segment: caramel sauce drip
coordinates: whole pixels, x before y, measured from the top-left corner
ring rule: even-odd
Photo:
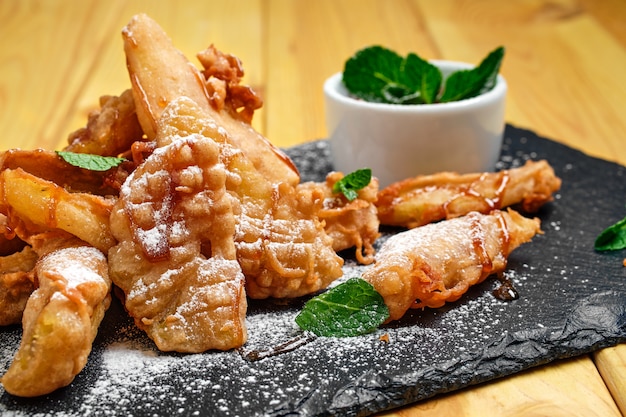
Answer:
[[[472,231],[472,238],[473,248],[477,257],[482,265],[482,272],[483,276],[487,276],[493,272],[494,268],[492,259],[499,256],[506,262],[506,258],[509,252],[510,246],[510,236],[505,219],[502,212],[496,212],[500,231],[500,252],[492,258],[489,254],[486,245],[486,240],[483,236],[479,219],[477,218],[472,219],[470,227]]]
[[[510,245],[511,237],[507,226],[506,221],[502,213],[503,212],[497,212],[498,216],[498,221],[500,225],[501,235],[501,250],[500,255],[506,260],[510,251]]]
[[[503,276],[499,276],[500,285],[495,289],[492,292],[495,298],[504,301],[511,301],[519,298],[519,293],[515,288],[511,280]]]
[[[292,351],[316,339],[316,337],[313,333],[305,332],[285,342],[275,346],[264,349],[254,350],[246,352],[240,349],[240,355],[248,361],[253,362],[275,356]]]
[[[489,203],[492,209],[498,209],[502,208],[503,195],[510,181],[510,176],[508,170],[504,170],[500,172],[498,180],[498,185],[494,193],[494,197],[490,199],[485,198]]]
[[[484,209],[478,210],[484,213],[488,213],[489,211],[501,209],[503,204],[503,196],[510,181],[510,177],[508,169],[499,172],[498,180],[494,184],[495,189],[492,197],[487,197],[485,192],[477,191],[477,184],[481,184],[485,179],[489,173],[484,173],[475,181],[461,189],[460,193],[453,198],[443,203],[442,208],[446,218],[451,218],[449,208],[458,198],[469,197],[484,202]]]
[[[485,240],[482,232],[479,218],[472,218],[470,226],[471,231],[472,241],[474,251],[482,266],[482,272],[485,276],[491,273],[493,269],[493,264],[485,245]]]
[[[519,295],[512,282],[512,281],[502,274],[498,274],[498,278],[501,284],[491,293],[498,299],[504,301],[511,301],[519,298]],[[501,256],[506,260],[510,250],[510,236],[505,219],[501,212],[499,212],[498,219],[501,230]]]

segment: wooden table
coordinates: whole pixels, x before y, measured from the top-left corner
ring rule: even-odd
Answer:
[[[507,47],[502,73],[509,83],[506,119],[511,124],[531,130],[596,156],[626,165],[626,3],[622,0],[340,0],[161,1],[87,0],[1,0],[0,15],[0,148],[61,148],[69,132],[85,124],[87,112],[96,107],[101,94],[118,94],[129,86],[122,47],[120,31],[134,13],[146,12],[163,26],[180,49],[190,58],[213,42],[221,50],[235,54],[244,62],[246,80],[265,100],[264,108],[256,113],[253,125],[280,147],[325,137],[322,85],[325,78],[342,68],[344,60],[360,47],[379,43],[402,53],[413,51],[428,59],[451,59],[476,63],[499,44]],[[490,383],[441,396],[386,415],[390,416],[532,416],[618,416],[626,413],[626,344],[592,354],[554,363]]]

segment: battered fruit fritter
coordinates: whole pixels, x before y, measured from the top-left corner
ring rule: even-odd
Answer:
[[[498,172],[463,174],[445,172],[411,178],[392,184],[379,192],[376,204],[381,224],[411,228],[437,221],[461,216],[473,211],[488,213],[493,210],[519,204],[526,213],[533,213],[546,203],[553,200],[553,193],[559,190],[561,181],[546,160],[536,162],[528,160],[524,166]]]
[[[285,183],[266,188],[267,195],[253,200],[241,195],[244,202],[241,215],[238,220],[238,230],[236,236],[238,258],[246,276],[246,286],[249,297],[258,299],[271,297],[280,298],[292,298],[310,294],[323,289],[342,275],[343,259],[337,255],[333,248],[333,239],[325,233],[323,222],[317,217],[323,201],[321,194],[304,192]]]
[[[285,182],[295,186],[299,181],[299,173],[289,158],[249,124],[254,109],[260,106],[259,100],[250,89],[238,84],[243,72],[238,61],[229,55],[218,53],[213,47],[198,55],[204,66],[204,71],[200,72],[173,44],[171,40],[159,25],[145,14],[139,14],[134,16],[123,30],[124,45],[137,115],[144,132],[149,140],[154,138],[160,116],[167,104],[180,97],[188,97],[198,105],[204,113],[229,132],[227,139],[231,145],[241,150],[257,169],[267,178],[274,183]]]
[[[333,240],[333,249],[337,252],[356,247],[355,254],[358,263],[367,264],[373,262],[375,252],[373,244],[380,235],[379,230],[379,221],[375,204],[378,190],[378,180],[373,178],[368,186],[358,191],[358,197],[350,202],[341,194],[333,193],[333,186],[345,176],[340,172],[332,172],[327,175],[325,183],[310,182],[299,184],[300,189],[320,190],[323,194],[324,202],[318,214],[319,218],[325,223],[324,229]]]
[[[201,132],[220,144],[221,160],[228,173],[225,187],[231,196],[239,202],[236,212],[236,227],[234,237],[238,260],[246,279],[246,294],[252,298],[284,298],[301,296],[321,290],[342,275],[343,259],[333,251],[333,240],[326,234],[323,223],[318,217],[324,198],[323,192],[294,186],[286,182],[275,184],[258,170],[242,151],[230,145],[228,139],[229,132],[221,127],[196,104],[187,98],[181,98],[172,102],[165,110],[161,119],[166,125],[188,133]],[[171,133],[162,137],[175,137]]]
[[[341,275],[342,259],[332,250],[332,239],[324,232],[323,223],[316,217],[322,203],[321,193],[298,192],[299,175],[291,160],[248,124],[250,110],[258,106],[258,102],[250,97],[250,91],[237,87],[242,72],[238,61],[211,48],[199,55],[205,72],[198,71],[173,44],[159,25],[147,16],[140,14],[133,17],[123,31],[124,44],[138,118],[146,135],[150,138],[154,136],[162,120],[168,118],[167,109],[186,110],[178,119],[209,125],[212,132],[209,136],[222,146],[222,161],[229,173],[226,185],[229,193],[240,202],[235,237],[238,259],[246,278],[247,295],[253,298],[290,297],[305,295],[323,288]],[[178,123],[178,128],[187,131],[183,123]]]
[[[113,198],[104,197],[86,192],[72,192],[55,182],[41,178],[18,167],[14,169],[6,168],[0,172],[0,213],[6,216],[6,227],[25,241],[29,241],[29,236],[51,229],[62,230],[79,238],[105,253],[115,242],[110,232],[108,221],[113,204]]]
[[[235,217],[232,209],[239,203],[226,192],[225,183],[229,174],[221,162],[219,145],[199,132],[191,134],[179,131],[164,120],[163,127],[156,136],[160,146],[130,176],[121,188],[119,202],[115,205],[111,218],[111,230],[120,243],[109,251],[109,266],[112,280],[125,294],[125,306],[139,328],[144,329],[161,351],[200,352],[212,349],[225,350],[241,346],[246,340],[245,316],[247,305],[244,287],[244,277],[237,261],[233,237],[235,232]]]
[[[40,258],[37,262],[35,272],[39,286],[28,299],[23,317],[23,334],[21,343],[12,363],[1,381],[6,391],[11,394],[23,397],[30,397],[44,395],[69,384],[85,365],[100,323],[110,303],[111,297],[110,293],[111,285],[108,275],[106,258],[100,251],[76,239],[64,240],[60,246],[55,241],[51,246],[51,251]]]
[[[364,274],[363,278],[372,284],[383,297],[390,312],[389,320],[396,320],[402,317],[409,308],[440,307],[446,303],[458,300],[471,286],[481,282],[490,275],[501,272],[505,269],[508,257],[512,251],[540,232],[540,220],[527,218],[512,210],[483,214],[472,212],[465,216],[430,224],[405,231],[392,236],[383,244],[376,256],[376,262]]]

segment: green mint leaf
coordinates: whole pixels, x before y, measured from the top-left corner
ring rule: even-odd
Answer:
[[[358,191],[366,187],[371,182],[372,172],[368,167],[363,169],[360,169],[346,175],[340,180],[335,183],[332,190],[335,193],[341,193],[350,201],[352,201],[358,197]]]
[[[435,101],[440,89],[442,79],[441,70],[411,52],[405,59],[395,52],[380,46],[372,46],[359,51],[346,61],[343,74],[343,82],[350,93],[357,97],[367,101],[397,104],[416,104],[431,103]]]
[[[125,158],[110,157],[97,155],[76,153],[61,151],[56,151],[57,154],[66,162],[74,166],[94,171],[104,171],[117,166],[124,162]]]
[[[406,58],[401,73],[401,77],[402,83],[413,88],[414,91],[419,92],[419,96],[423,103],[431,104],[435,102],[440,91],[443,77],[441,72],[437,67],[413,53],[409,53]]]
[[[474,97],[492,89],[496,82],[505,51],[504,47],[498,47],[493,51],[476,67],[470,70],[465,70],[454,72],[446,79],[443,93],[439,101],[446,102],[457,101]]]
[[[399,73],[403,58],[393,51],[381,46],[372,46],[358,51],[350,58],[345,63],[343,75],[343,82],[350,93],[364,100],[372,102],[387,102],[384,92],[385,88],[389,85],[397,84],[399,77]]]
[[[594,243],[594,249],[598,251],[608,251],[626,249],[626,217],[607,228],[599,234]]]
[[[389,312],[381,295],[366,281],[360,278],[351,278],[345,282],[313,298],[306,303],[303,309],[295,318],[296,323],[304,330],[309,331],[319,336],[334,337],[348,337],[362,335],[376,330],[389,316]]]

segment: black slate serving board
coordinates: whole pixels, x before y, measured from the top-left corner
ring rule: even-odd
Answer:
[[[20,416],[36,415],[93,416],[104,415],[257,416],[335,415],[364,416],[518,372],[531,367],[597,350],[626,340],[626,269],[622,265],[625,252],[594,253],[593,240],[602,229],[626,216],[626,167],[598,159],[530,132],[507,125],[499,170],[520,165],[528,159],[547,159],[564,182],[554,201],[538,212],[544,233],[515,251],[510,258],[506,275],[520,294],[520,299],[504,302],[491,295],[499,282],[492,278],[471,289],[461,300],[439,309],[409,312],[403,319],[362,337],[346,339],[303,337],[293,320],[305,300],[284,302],[250,301],[248,317],[249,342],[239,351],[183,355],[157,352],[150,340],[134,327],[118,302],[114,302],[104,320],[86,368],[70,386],[42,398],[22,399],[10,396],[0,388],[0,412]],[[305,180],[322,180],[332,166],[327,142],[322,140],[288,149]],[[19,343],[21,332],[19,325],[0,329],[0,374],[6,370]],[[357,276],[363,269],[346,253],[345,277]],[[252,356],[289,342],[284,353],[253,361]],[[395,231],[388,229],[381,240]]]

